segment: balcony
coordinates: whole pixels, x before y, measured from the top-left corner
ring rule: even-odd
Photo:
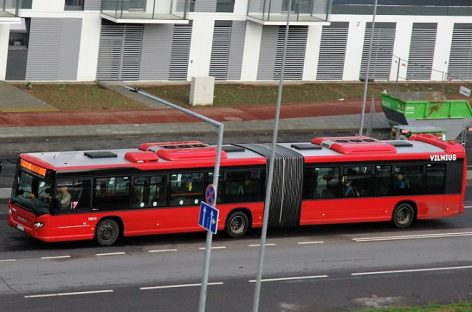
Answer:
[[[190,22],[187,18],[188,11],[190,4],[190,0],[102,0],[101,17],[116,23],[161,24],[187,24]]]
[[[18,15],[19,8],[20,2],[22,0],[0,0],[0,23],[20,23],[21,21],[20,17]]]
[[[290,10],[290,25],[306,25],[317,24],[327,22],[329,17],[332,3],[332,0],[292,0],[292,4]],[[254,22],[265,25],[285,25],[289,9],[289,0],[249,0],[247,19]]]

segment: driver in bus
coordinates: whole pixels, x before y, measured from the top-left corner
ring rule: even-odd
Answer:
[[[57,201],[60,203],[60,208],[63,209],[70,208],[71,206],[71,195],[68,191],[67,186],[63,185],[65,186],[59,186],[58,189],[56,196]]]

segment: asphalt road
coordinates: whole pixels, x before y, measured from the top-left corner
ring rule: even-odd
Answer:
[[[472,209],[468,208],[464,215],[448,219],[420,222],[410,229],[402,231],[393,229],[389,224],[377,224],[318,226],[271,232],[267,244],[263,279],[274,279],[263,282],[261,302],[261,311],[331,311],[347,310],[358,307],[377,307],[395,304],[422,304],[434,302],[450,302],[472,299],[472,226]],[[21,232],[6,227],[6,214],[0,214],[0,308],[24,311],[50,311],[51,307],[73,311],[86,310],[125,311],[195,311],[198,305],[205,241],[205,234],[172,235],[125,239],[115,247],[101,248],[91,242],[44,244],[24,236]],[[210,273],[207,311],[250,311],[253,295],[258,251],[259,231],[254,231],[247,237],[236,241],[219,234],[214,238]]]
[[[418,222],[407,230],[398,230],[386,223],[347,225],[314,226],[280,231],[270,230],[266,249],[260,311],[342,311],[356,308],[435,303],[446,303],[472,299],[472,199],[468,188],[467,205],[464,215],[446,219]],[[49,311],[53,310],[82,311],[197,311],[204,255],[205,233],[128,238],[113,247],[99,247],[93,242],[46,244],[34,240],[6,226],[6,204],[0,204],[0,311]],[[221,234],[214,237],[208,290],[207,311],[251,311],[254,289],[260,231],[253,231],[246,237],[235,241]],[[125,138],[118,140],[20,143],[3,144],[0,157],[15,155],[23,148],[29,150],[80,149],[130,146],[153,138]],[[270,137],[253,139],[270,141]],[[13,165],[4,172],[8,176]],[[292,140],[302,141],[307,139],[303,137]]]

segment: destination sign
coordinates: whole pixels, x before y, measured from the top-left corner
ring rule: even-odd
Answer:
[[[41,167],[33,164],[23,159],[21,159],[20,162],[20,166],[30,171],[40,175],[42,176],[46,176],[47,169]]]
[[[445,154],[441,155],[430,155],[430,160],[433,161],[455,161],[457,158],[458,157],[454,154]]]

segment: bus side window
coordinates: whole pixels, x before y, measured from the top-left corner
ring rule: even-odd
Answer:
[[[130,204],[130,177],[106,177],[104,178],[96,178],[94,182],[95,188],[94,196],[93,201],[93,210],[107,210],[128,209]]]
[[[57,209],[62,212],[76,212],[82,210],[89,210],[90,206],[90,187],[91,185],[90,180],[86,179],[82,180],[75,179],[71,180],[70,179],[66,180],[58,180],[56,187],[56,194],[55,196]],[[65,197],[68,197],[66,202]]]
[[[201,172],[195,172],[191,173],[183,173],[171,174],[170,193],[170,206],[176,206],[199,205],[204,197],[204,193],[205,173]]]
[[[422,194],[423,190],[428,191],[427,189],[424,189],[426,176],[424,172],[424,165],[419,165],[409,164],[407,165],[400,165],[394,166],[394,172],[395,176],[394,183],[394,194],[403,194],[401,195],[410,194]]]
[[[166,205],[166,197],[167,193],[166,176],[156,175],[157,176],[136,177],[133,179],[132,196],[132,207],[135,208],[162,207]]]
[[[390,195],[392,191],[392,166],[388,165],[376,165],[375,168],[375,195],[383,196]]]

